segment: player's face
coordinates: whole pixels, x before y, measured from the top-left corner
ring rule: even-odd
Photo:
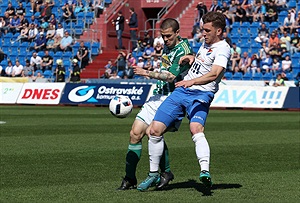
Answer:
[[[220,36],[222,34],[222,30],[219,28],[215,28],[213,27],[211,22],[209,23],[207,23],[203,25],[203,36],[205,39],[205,43],[209,45],[213,45],[212,44],[219,41],[219,37],[217,36]]]
[[[161,30],[161,34],[165,44],[168,48],[171,48],[175,46],[178,42],[179,31],[178,29],[175,33],[172,29],[173,28],[168,28],[164,30]]]

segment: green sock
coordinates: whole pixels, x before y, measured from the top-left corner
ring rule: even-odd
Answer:
[[[164,149],[163,154],[161,158],[159,166],[160,166],[161,172],[170,172],[170,166],[169,159],[168,148],[165,142],[164,143]]]
[[[133,144],[129,143],[128,149],[126,157],[126,170],[125,168],[126,173],[126,177],[127,177],[133,180],[136,180],[136,168],[141,156],[142,148],[142,143],[140,142],[136,144]]]

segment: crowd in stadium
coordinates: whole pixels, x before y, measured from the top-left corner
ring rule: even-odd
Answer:
[[[81,22],[78,16],[79,13],[91,13],[98,17],[101,14],[104,7],[104,0],[95,1],[85,0],[64,0],[60,1],[48,0],[28,1],[30,0],[12,1],[1,5],[0,30],[1,39],[0,42],[2,52],[7,55],[7,59],[3,60],[0,65],[0,72],[1,76],[14,77],[51,77],[61,72],[66,76],[73,73],[74,66],[80,65],[80,69],[85,68],[90,58],[90,43],[76,42],[73,37],[76,32],[75,23],[81,25],[81,32],[87,22]],[[64,60],[64,65],[68,68],[64,71],[58,71],[56,61],[63,58],[69,60]],[[71,35],[70,31],[75,32]],[[77,59],[71,61],[69,59]]]
[[[284,78],[288,80],[294,80],[300,71],[300,40],[298,32],[300,31],[300,12],[296,0],[232,0],[214,1],[210,6],[200,1],[195,9],[198,11],[192,31],[193,38],[189,39],[195,53],[202,43],[201,24],[201,16],[210,11],[222,12],[226,17],[227,26],[224,36],[231,46],[231,56],[224,79],[230,79],[275,80],[277,75],[284,73]],[[89,58],[85,55],[84,63],[80,57],[85,54],[89,47],[78,45],[76,52],[72,49],[74,41],[66,28],[76,17],[78,13],[93,11],[99,17],[104,6],[102,1],[79,0],[81,1],[68,0],[62,1],[62,13],[58,16],[57,7],[54,0],[34,1],[22,0],[16,6],[9,2],[0,20],[0,24],[2,43],[6,42],[6,36],[15,36],[13,40],[9,39],[12,47],[26,44],[25,49],[20,46],[20,52],[30,50],[25,57],[10,55],[10,63],[1,63],[1,76],[29,76],[38,74],[30,70],[40,71],[42,75],[48,76],[47,70],[54,71],[52,67],[56,60],[55,56],[63,54],[70,58],[75,58],[79,61],[81,69],[87,65]],[[160,35],[155,39],[147,32],[138,41],[138,47],[131,52],[120,51],[118,57],[106,66],[106,73],[101,77],[106,78],[139,78],[134,75],[131,66],[136,65],[148,70],[159,70],[161,63],[161,56],[163,48],[163,41]],[[29,8],[23,6],[30,4],[30,14],[26,14]],[[34,63],[36,55],[42,59]]]

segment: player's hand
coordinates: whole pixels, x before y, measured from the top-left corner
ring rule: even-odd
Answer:
[[[185,88],[192,86],[194,83],[194,81],[192,80],[185,80],[187,81],[181,80],[183,81],[180,81],[176,83],[175,82],[175,87],[179,87],[183,86]]]
[[[195,57],[192,55],[184,55],[186,56],[182,56],[179,61],[179,64],[184,65],[187,63],[189,63],[191,65],[194,61]]]
[[[133,66],[133,70],[135,74],[142,76],[144,76],[146,74],[146,70],[145,70],[142,68],[137,66]]]

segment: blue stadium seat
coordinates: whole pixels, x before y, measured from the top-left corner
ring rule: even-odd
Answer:
[[[289,78],[287,79],[291,81],[295,79],[294,78],[293,73],[289,72],[290,73],[286,73],[286,77]]]
[[[296,8],[297,4],[298,3],[294,0],[290,0],[287,5],[287,6],[289,9],[292,8]]]
[[[231,80],[232,78],[232,72],[226,72],[225,71],[224,76],[227,80]]]
[[[52,71],[50,70],[45,70],[43,74],[45,78],[52,78]]]
[[[252,76],[252,73],[251,72],[247,72],[244,74],[242,79],[245,80],[251,80]]]
[[[261,73],[254,73],[252,77],[252,80],[262,80],[263,74]]]
[[[233,80],[242,80],[243,74],[241,72],[237,72],[233,74],[232,79]]]
[[[266,72],[263,76],[263,80],[268,81],[272,79],[273,78],[273,74],[270,72]]]

